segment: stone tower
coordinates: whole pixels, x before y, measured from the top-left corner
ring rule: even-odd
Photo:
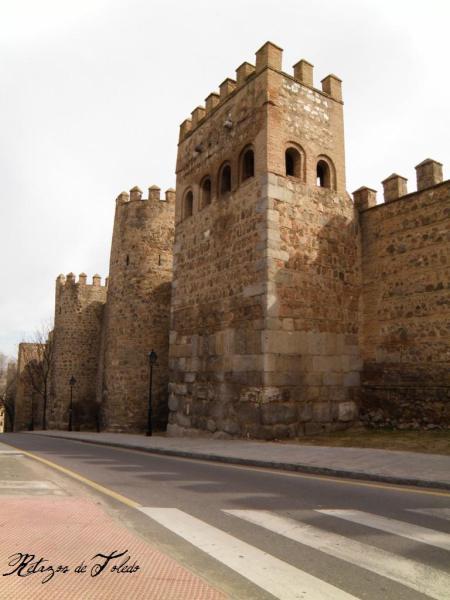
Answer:
[[[128,193],[121,193],[117,199],[111,251],[107,303],[102,344],[102,355],[98,388],[99,400],[102,406],[102,427],[111,431],[144,431],[147,423],[149,376],[148,354],[152,349],[158,354],[158,362],[153,371],[153,425],[157,428],[164,428],[167,422],[168,361],[170,301],[171,293],[175,191],[167,190],[164,200],[160,198],[160,189],[153,185],[149,190],[148,199],[143,199],[141,190],[136,186]]]
[[[305,60],[298,61],[291,75],[282,71],[282,50],[268,41],[256,54],[256,66],[245,62],[236,70],[236,79],[225,78],[218,93],[211,93],[181,126],[177,163],[176,220],[171,324],[169,434],[192,434],[207,430],[219,437],[230,435],[264,438],[287,437],[346,427],[356,417],[360,364],[358,353],[358,235],[353,204],[345,189],[343,110],[340,80],[332,74],[324,78],[320,90],[313,85],[313,66]]]
[[[73,428],[96,429],[98,413],[96,402],[96,382],[98,367],[103,313],[106,299],[106,286],[101,286],[101,277],[94,274],[92,284],[87,284],[87,277],[84,273],[80,274],[77,282],[74,273],[69,273],[66,278],[61,274],[56,281],[55,312],[53,339],[53,358],[50,407],[48,418],[50,428],[66,429],[69,421],[70,389],[69,382],[72,376],[77,380],[73,388]]]

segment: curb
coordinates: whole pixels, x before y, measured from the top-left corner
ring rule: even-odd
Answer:
[[[263,460],[234,457],[213,454],[161,448],[148,448],[131,444],[122,443],[99,440],[93,440],[67,436],[62,436],[33,432],[33,435],[62,439],[97,445],[128,449],[158,455],[178,457],[237,465],[272,469],[316,475],[321,475],[358,480],[407,486],[445,490],[450,490],[450,483],[439,481],[432,481],[375,474],[357,471],[350,471],[328,467],[313,466],[299,463],[283,463]]]

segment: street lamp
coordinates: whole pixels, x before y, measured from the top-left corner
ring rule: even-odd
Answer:
[[[73,404],[73,388],[76,383],[76,378],[72,375],[69,381],[70,389],[70,399],[69,416],[69,420],[68,431],[72,431],[72,424]]]
[[[148,413],[148,418],[147,429],[146,436],[152,436],[152,381],[153,367],[156,363],[158,358],[156,353],[152,350],[148,355],[149,365],[150,369],[149,376],[149,390]]]

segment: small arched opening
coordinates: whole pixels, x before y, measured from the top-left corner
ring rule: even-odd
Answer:
[[[325,188],[332,188],[331,173],[330,165],[324,160],[322,159],[317,162],[316,173],[316,180],[317,186]]]
[[[190,189],[186,194],[184,200],[184,206],[183,215],[185,219],[192,216],[193,214],[193,193]]]
[[[240,178],[242,182],[254,176],[254,150],[250,147],[243,150],[241,157],[240,166]]]
[[[201,185],[201,207],[203,208],[211,204],[211,195],[212,189],[211,180],[209,177],[205,177],[202,182]]]
[[[301,178],[301,174],[302,164],[301,155],[298,149],[292,147],[288,147],[285,152],[285,170],[286,176],[290,176],[294,177]]]
[[[220,195],[225,195],[231,192],[231,167],[228,163],[222,166],[220,173]]]

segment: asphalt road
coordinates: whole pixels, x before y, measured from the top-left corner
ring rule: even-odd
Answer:
[[[141,508],[133,508],[112,497],[108,499],[118,518],[145,538],[236,599],[297,598],[318,599],[417,600],[421,598],[450,599],[450,493],[328,478],[160,456],[66,440],[22,434],[3,434],[0,440],[75,472],[139,504]]]

